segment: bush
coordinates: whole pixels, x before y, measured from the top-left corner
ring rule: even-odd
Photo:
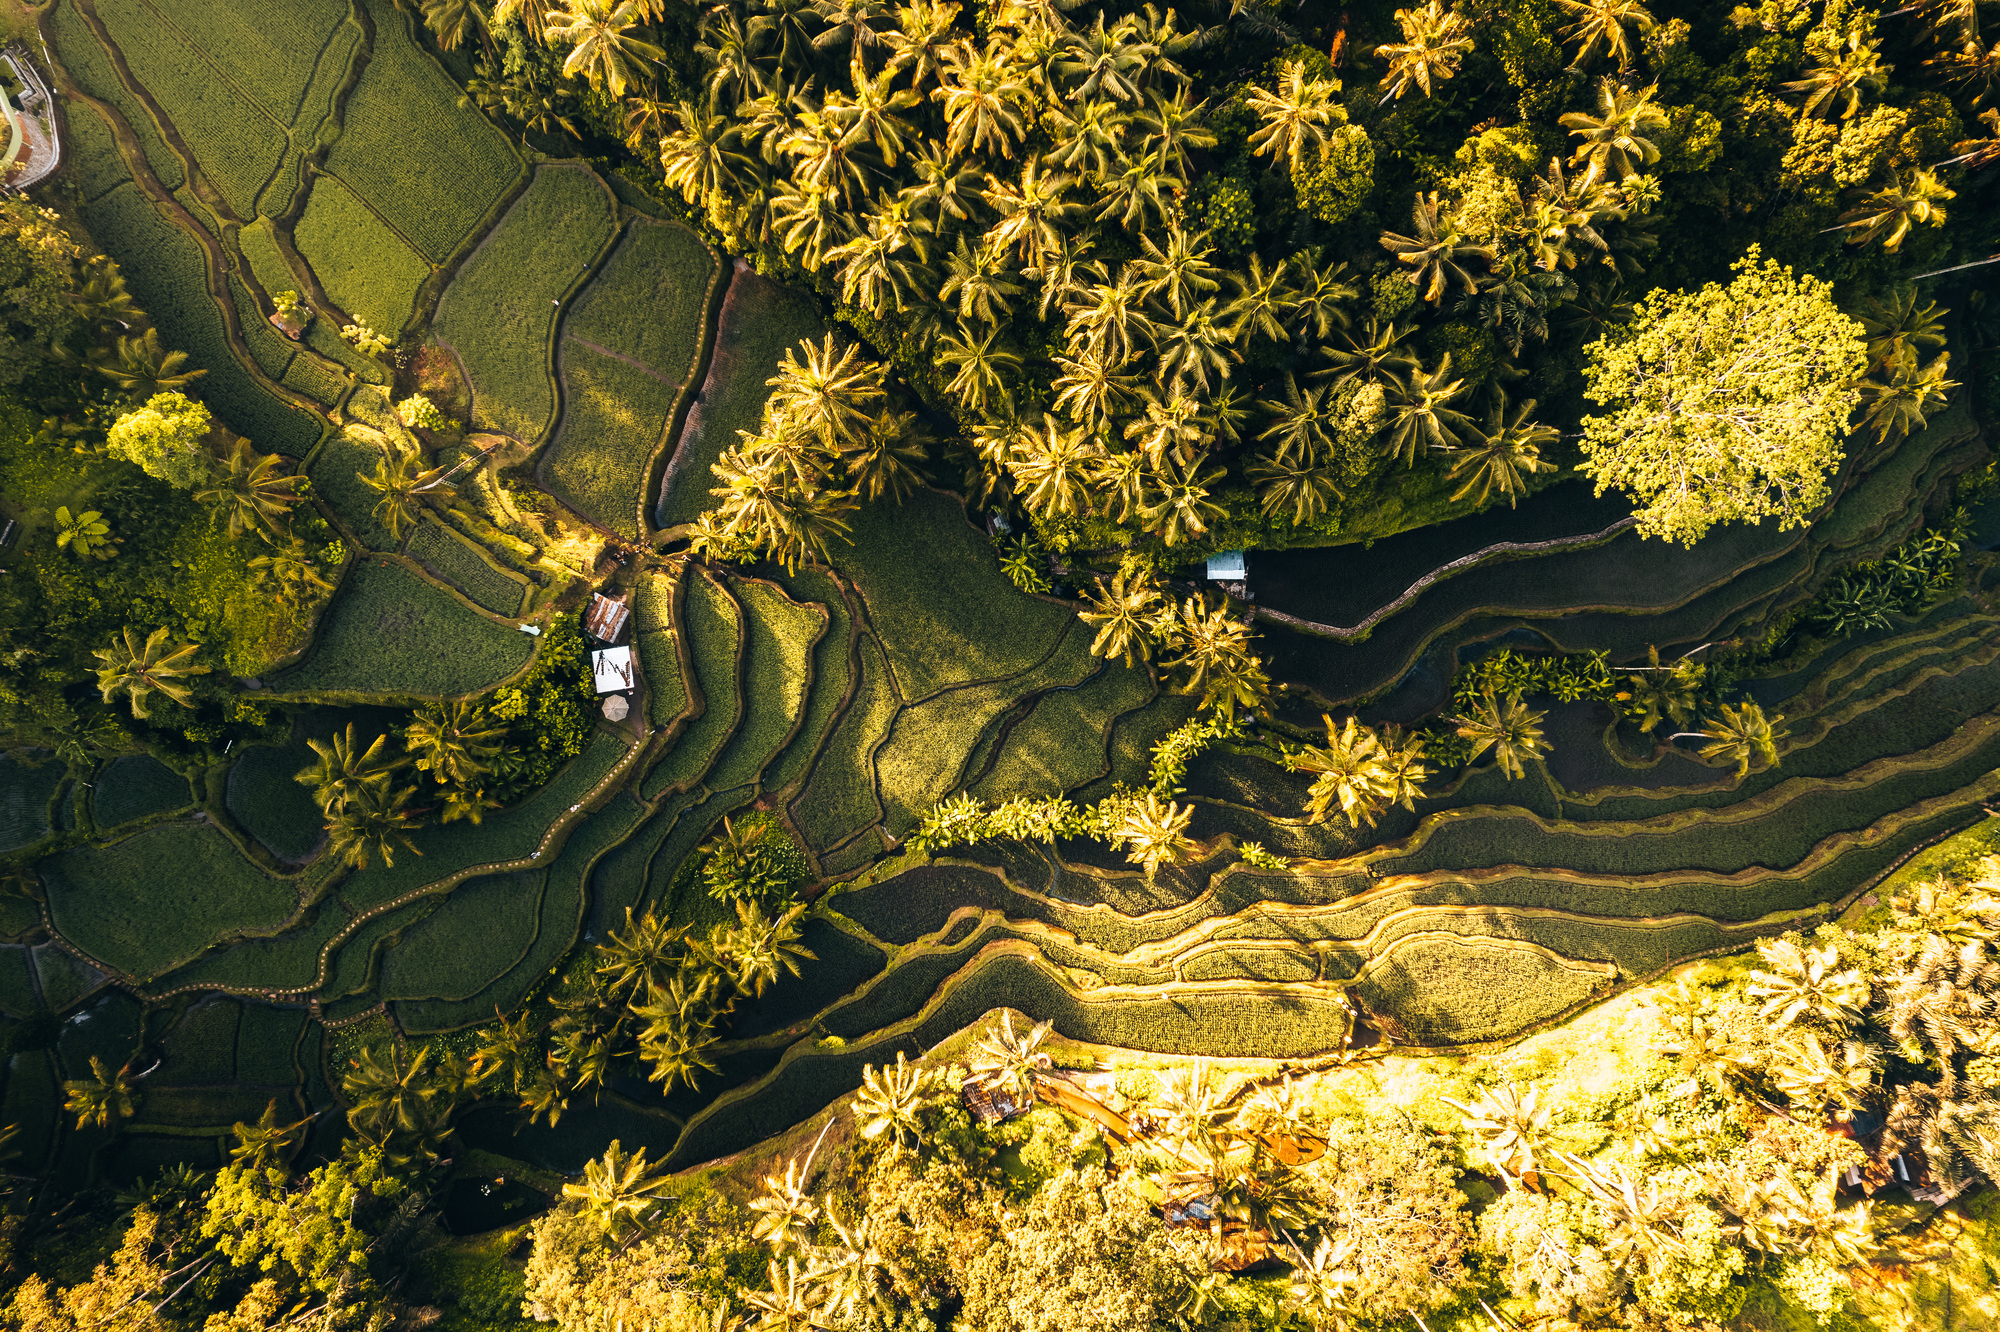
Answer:
[[[110,430],[106,443],[111,454],[140,467],[150,475],[180,489],[191,489],[210,478],[211,466],[204,442],[212,424],[208,410],[177,391],[153,395],[144,406],[122,415]]]

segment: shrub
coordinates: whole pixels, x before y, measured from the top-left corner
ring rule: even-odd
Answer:
[[[208,410],[177,391],[153,395],[144,406],[122,415],[110,430],[106,443],[112,455],[137,465],[152,476],[180,489],[190,489],[208,479],[211,469],[204,442],[212,424]]]

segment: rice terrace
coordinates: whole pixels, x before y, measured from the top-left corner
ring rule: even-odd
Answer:
[[[0,1328],[56,1332],[804,1329],[2000,1329],[2000,468],[1984,423],[2000,394],[2000,42],[1978,0],[1428,0],[1424,5],[1072,0],[0,0]]]

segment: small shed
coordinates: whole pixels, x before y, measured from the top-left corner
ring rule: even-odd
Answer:
[[[1247,559],[1244,550],[1232,550],[1218,553],[1209,557],[1206,563],[1206,578],[1212,581],[1243,581],[1247,576]]]
[[[622,635],[630,617],[630,607],[626,602],[594,593],[581,626],[590,637],[607,644],[616,643]]]
[[[636,688],[636,681],[632,650],[630,645],[597,650],[591,653],[593,679],[596,691],[599,695],[626,692]]]

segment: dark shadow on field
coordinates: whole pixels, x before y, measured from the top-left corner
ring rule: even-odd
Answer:
[[[1558,483],[1520,502],[1517,508],[1495,506],[1478,514],[1373,542],[1256,553],[1252,571],[1259,604],[1297,617],[1336,627],[1352,627],[1405,593],[1417,581],[1442,566],[1500,543],[1533,544],[1599,533],[1631,513],[1631,504],[1616,494],[1593,498],[1583,481]]]

